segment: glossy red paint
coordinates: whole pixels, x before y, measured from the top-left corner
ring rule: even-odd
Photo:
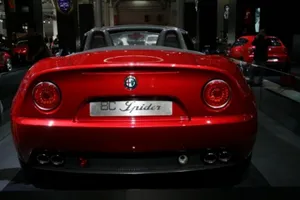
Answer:
[[[241,60],[251,63],[253,62],[254,55],[253,52],[254,48],[252,45],[253,40],[254,42],[255,36],[243,36],[236,40],[241,42],[234,42],[236,43],[230,48],[228,53],[230,57]],[[268,56],[269,58],[268,63],[270,64],[279,63],[284,64],[289,61],[289,58],[287,50],[283,43],[276,37],[272,36],[267,36],[267,39],[271,39],[270,40],[274,39],[278,42],[278,46],[269,46]]]
[[[187,52],[163,50],[111,50],[107,51],[79,53],[71,56],[45,59],[39,62],[30,69],[23,80],[14,99],[11,111],[12,133],[16,147],[23,162],[27,162],[33,149],[56,149],[62,151],[93,152],[152,152],[175,151],[226,146],[238,150],[245,158],[251,151],[255,140],[257,125],[257,117],[255,101],[251,90],[237,67],[227,59],[220,56],[210,56]],[[165,117],[160,116],[148,117],[89,117],[89,102],[98,98],[110,98],[115,100],[126,99],[153,99],[160,98],[164,100],[169,99],[173,101],[174,115]],[[231,89],[231,98],[229,104],[224,108],[215,110],[204,104],[202,93],[205,83],[214,79],[221,79],[228,83]],[[57,108],[49,112],[38,109],[33,102],[32,91],[35,85],[42,81],[50,81],[58,86],[61,92],[61,103]],[[124,87],[124,80],[129,75],[135,75],[139,85],[133,90],[129,90]]]
[[[18,46],[13,48],[13,53],[16,54],[21,54],[26,55],[28,50],[28,46]]]

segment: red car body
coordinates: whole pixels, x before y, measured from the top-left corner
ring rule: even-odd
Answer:
[[[14,48],[13,49],[13,53],[16,54],[21,54],[26,55],[27,53],[28,47],[24,45],[25,46],[18,46]]]
[[[268,66],[276,68],[282,68],[289,62],[289,58],[287,50],[283,43],[277,37],[271,36],[267,36],[266,38],[268,41],[269,45],[267,65]],[[254,51],[255,47],[252,44],[255,38],[255,36],[243,36],[236,40],[236,41],[229,50],[228,55],[233,58],[245,61],[245,62],[252,63],[253,61],[254,55]]]
[[[22,63],[26,61],[26,57],[28,52],[28,40],[23,40],[19,41],[13,49],[13,53],[14,61],[15,59],[18,63]]]
[[[13,139],[17,149],[21,163],[36,169],[70,172],[119,173],[158,173],[190,171],[208,169],[215,169],[231,166],[243,161],[250,157],[255,140],[257,128],[257,113],[254,97],[242,74],[235,64],[223,57],[202,55],[198,53],[178,50],[173,48],[165,49],[125,49],[111,50],[97,50],[64,57],[48,58],[37,63],[29,70],[21,84],[12,104],[11,117]],[[94,116],[90,114],[91,102],[105,101],[121,101],[127,101],[167,101],[172,103],[172,113],[167,115],[139,116]],[[96,163],[95,159],[101,159],[103,154],[117,159],[118,155],[124,160],[129,155],[143,155],[140,159],[144,161],[150,153],[160,158],[166,151],[174,154],[174,166],[170,163],[160,166],[141,168],[135,164],[108,168],[103,160],[104,166]],[[37,162],[38,156],[49,156],[53,160],[64,157],[64,162],[57,166],[53,165],[49,162],[45,163]],[[196,160],[184,166],[178,164],[177,159],[181,155],[186,155]],[[231,161],[220,162],[222,151],[233,157]],[[128,76],[134,76],[136,81],[135,87],[128,89]],[[204,164],[203,159],[210,157],[213,162]],[[91,164],[87,167],[83,167],[88,160]],[[104,106],[113,108],[114,104]],[[40,161],[46,157],[38,157]]]
[[[16,54],[25,54],[26,56],[28,49],[27,41],[23,41],[22,43],[15,45],[17,46],[13,48],[13,52]]]

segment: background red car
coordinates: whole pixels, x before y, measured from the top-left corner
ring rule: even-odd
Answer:
[[[84,52],[63,57],[56,57],[45,59],[35,64],[26,74],[12,103],[11,113],[12,133],[20,162],[25,174],[33,175],[36,171],[103,174],[166,174],[201,171],[216,173],[222,171],[220,178],[224,175],[231,177],[224,179],[229,181],[244,173],[250,162],[257,129],[257,112],[253,94],[242,74],[235,64],[221,56],[210,56],[185,49],[187,45],[182,44],[182,37],[186,32],[176,28],[146,25],[148,26],[112,27],[93,30],[87,34],[88,47],[100,46],[102,48],[88,49]],[[134,44],[127,46],[115,46],[111,38],[117,40],[119,35],[140,33],[159,34],[157,46],[139,46]],[[113,37],[104,37],[108,33]]]
[[[0,51],[0,72],[7,72],[12,70],[12,60],[11,56],[8,52],[4,51]]]
[[[287,49],[284,45],[280,40],[279,38],[272,36],[267,36],[268,44],[269,44],[267,66],[272,68],[279,69],[285,69],[285,68],[289,63],[289,58]],[[234,44],[229,49],[227,53],[228,56],[236,59],[245,61],[246,62],[251,63],[253,62],[254,52],[254,48],[255,48],[252,44],[255,38],[255,36],[242,36],[234,42]]]
[[[28,40],[21,40],[16,43],[15,47],[13,47],[13,56],[14,60],[18,62],[18,63],[22,63],[26,62],[26,57],[28,49]]]

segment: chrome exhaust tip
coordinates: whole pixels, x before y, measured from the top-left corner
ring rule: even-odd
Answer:
[[[38,163],[42,165],[48,164],[50,161],[49,156],[44,153],[42,154],[37,155],[36,160],[37,158]]]
[[[213,152],[208,152],[207,154],[206,152],[206,156],[205,154],[203,161],[204,159],[204,162],[208,164],[212,164],[216,162],[217,160],[217,155]]]
[[[225,150],[221,150],[219,153],[219,161],[227,163],[231,158],[231,154],[227,151]]]
[[[58,166],[64,164],[64,158],[60,155],[59,154],[51,156],[51,160],[50,158],[52,164],[56,166]]]
[[[178,160],[179,164],[183,165],[187,164],[188,160],[188,156],[184,155],[180,155],[178,158]]]

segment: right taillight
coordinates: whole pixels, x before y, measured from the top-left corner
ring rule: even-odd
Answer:
[[[59,88],[54,84],[50,82],[40,82],[34,87],[33,92],[33,99],[36,106],[40,109],[46,111],[50,111],[58,107],[61,101],[61,97]]]
[[[203,99],[207,106],[211,107],[209,108],[217,109],[224,108],[230,102],[231,96],[231,90],[229,86],[225,81],[218,79],[214,80],[212,80],[207,83],[204,87],[203,92]]]

